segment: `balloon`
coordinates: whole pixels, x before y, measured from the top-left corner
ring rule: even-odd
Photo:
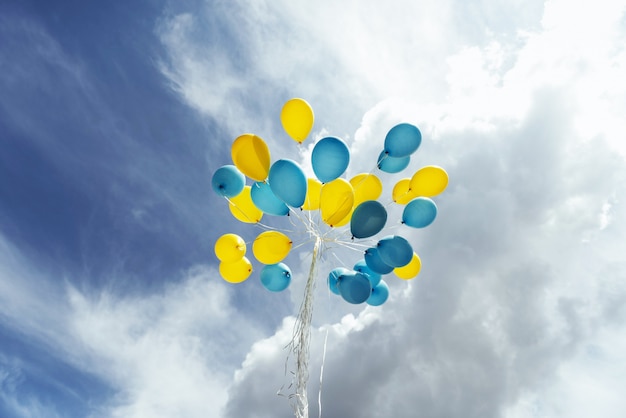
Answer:
[[[334,294],[339,295],[340,293],[337,284],[339,277],[344,274],[350,273],[350,270],[347,269],[342,267],[339,267],[334,269],[329,273],[328,280],[328,284],[329,288]]]
[[[337,178],[343,174],[349,165],[350,155],[348,147],[341,139],[334,137],[325,137],[316,143],[313,149],[311,157],[312,167],[317,178],[323,183],[329,182]]]
[[[357,206],[352,215],[350,226],[351,232],[354,238],[365,238],[373,236],[382,230],[386,224],[387,216],[387,212],[383,205],[379,202],[374,200],[368,200]]]
[[[375,200],[379,198],[382,193],[383,186],[381,180],[373,174],[364,173],[354,176],[350,181],[350,183],[353,187],[355,195],[355,205],[356,205],[367,200]]]
[[[406,265],[411,261],[413,253],[412,247],[406,239],[399,236],[396,235],[383,238],[378,242],[377,246],[380,257],[384,263],[395,268],[396,267],[401,267]]]
[[[288,254],[291,249],[292,242],[288,236],[278,231],[265,231],[258,235],[253,244],[253,254],[258,261],[264,264],[276,264],[283,260]]]
[[[351,220],[352,215],[354,210],[353,206],[348,213],[340,220],[334,223],[333,223],[332,227],[336,228],[341,227],[348,224]]]
[[[225,197],[233,197],[241,193],[245,185],[245,177],[234,165],[226,165],[221,167],[213,174],[212,183],[213,190],[219,195]]]
[[[282,109],[280,117],[283,127],[287,134],[294,140],[299,143],[303,142],[310,132],[313,126],[314,120],[314,114],[312,108],[305,100],[298,98],[293,98],[285,103]]]
[[[410,156],[400,157],[392,157],[384,151],[382,151],[378,158],[377,166],[381,171],[389,173],[397,173],[402,171],[409,165],[410,161]]]
[[[411,179],[410,183],[410,187],[414,196],[433,197],[443,192],[447,187],[449,180],[448,174],[443,168],[436,166],[425,166],[416,172]]]
[[[364,302],[371,296],[371,284],[368,278],[364,274],[357,272],[349,272],[340,276],[338,280],[338,289],[343,299],[352,304],[359,304]]]
[[[282,159],[275,162],[271,167],[269,174],[269,184],[274,194],[285,203],[292,207],[301,207],[305,201],[307,189],[307,178],[298,164],[292,160],[286,159]]]
[[[394,274],[398,277],[405,280],[409,280],[417,276],[421,269],[421,261],[419,257],[416,253],[413,253],[411,261],[405,266],[396,268],[394,270]]]
[[[392,194],[393,201],[398,204],[403,205],[407,203],[415,197],[412,192],[410,188],[410,178],[403,178],[396,183],[393,189]]]
[[[383,304],[388,298],[389,294],[389,290],[388,286],[384,280],[381,280],[376,286],[372,288],[371,296],[365,302],[371,306],[379,306]]]
[[[371,284],[372,287],[376,286],[380,282],[381,278],[381,274],[375,272],[369,268],[364,260],[359,260],[355,265],[353,270],[361,273],[366,275]]]
[[[219,271],[224,280],[230,283],[239,283],[245,281],[251,274],[253,269],[251,263],[245,256],[239,260],[231,263],[221,262],[219,266]]]
[[[244,257],[246,252],[246,245],[243,239],[235,234],[229,233],[221,236],[215,243],[214,250],[217,257],[220,261],[229,263],[237,261]]]
[[[406,123],[402,123],[395,126],[387,133],[384,144],[384,149],[389,156],[397,158],[409,156],[417,150],[421,143],[421,133],[416,126]]]
[[[322,184],[319,180],[312,178],[307,178],[307,192],[305,201],[301,208],[304,210],[318,210],[320,205],[320,195]]]
[[[281,216],[288,215],[289,209],[285,203],[275,196],[268,182],[255,182],[251,187],[251,198],[254,204],[265,213],[270,215]]]
[[[246,223],[257,223],[262,219],[263,212],[254,205],[251,196],[251,187],[246,185],[240,194],[230,199],[229,204],[229,208],[234,217],[240,221]]]
[[[278,264],[265,265],[260,274],[261,283],[268,291],[279,292],[285,290],[289,285],[291,281],[291,272],[288,266],[282,263],[276,263]]]
[[[391,273],[394,269],[394,267],[387,264],[381,258],[379,253],[378,248],[374,247],[366,250],[365,252],[364,259],[368,267],[373,271],[380,274],[386,274]]]
[[[270,163],[270,154],[267,144],[259,137],[252,134],[244,134],[235,139],[232,145],[231,153],[234,164],[243,174],[256,181],[262,181],[266,179],[269,171]]]
[[[419,228],[423,228],[431,224],[435,220],[437,213],[437,206],[432,199],[425,197],[417,197],[410,201],[405,207],[402,216],[402,222],[410,227]]]
[[[322,186],[320,196],[320,208],[322,220],[331,227],[335,226],[346,217],[353,208],[354,198],[354,192],[350,183],[344,179],[338,178]]]

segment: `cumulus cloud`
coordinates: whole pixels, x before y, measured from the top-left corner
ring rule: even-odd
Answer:
[[[191,271],[183,283],[169,287],[164,293],[150,296],[121,298],[105,293],[94,299],[86,297],[75,290],[70,291],[70,300],[74,312],[69,323],[78,342],[81,366],[100,376],[116,388],[117,394],[107,409],[107,416],[141,417],[148,416],[219,416],[219,410],[226,400],[225,389],[231,378],[230,371],[258,334],[253,325],[235,310],[230,301],[229,289],[217,280],[217,271],[200,267]]]
[[[264,328],[233,305],[231,289],[219,279],[215,269],[201,266],[192,269],[161,292],[146,295],[122,295],[109,291],[92,291],[85,293],[68,284],[55,285],[36,271],[25,268],[27,260],[6,241],[2,240],[0,280],[0,324],[17,332],[33,347],[41,347],[49,356],[66,365],[74,372],[92,375],[112,391],[113,396],[94,410],[95,416],[119,417],[221,416],[220,411],[227,401],[226,389],[232,378],[232,372]],[[8,354],[0,356],[0,384],[3,388],[2,402],[17,416],[57,416],[54,407],[38,397],[25,395],[21,387],[25,382],[24,371],[31,366]]]
[[[311,416],[317,415],[320,391],[323,416],[362,417],[459,416],[588,416],[600,411],[602,416],[619,416],[626,406],[617,389],[626,372],[623,359],[626,291],[623,280],[626,269],[620,249],[624,234],[624,166],[621,122],[624,112],[623,1],[584,5],[555,0],[548,2],[518,2],[506,7],[487,0],[477,6],[451,1],[381,7],[367,2],[339,5],[323,2],[299,7],[289,1],[243,5],[208,2],[200,10],[164,15],[156,31],[168,53],[158,65],[172,87],[189,106],[219,122],[229,136],[253,130],[293,158],[306,159],[311,145],[288,149],[277,118],[281,104],[290,96],[303,96],[312,103],[318,120],[312,139],[328,133],[345,137],[353,152],[349,175],[372,170],[386,131],[397,122],[417,123],[425,137],[411,165],[412,170],[431,163],[446,167],[452,180],[447,191],[436,199],[441,214],[435,223],[423,231],[404,230],[423,260],[420,277],[407,283],[390,277],[391,299],[381,308],[347,306],[323,286],[324,272],[340,261],[349,266],[359,256],[347,250],[330,250],[320,265],[312,334],[309,393]],[[294,321],[288,301],[265,293],[256,281],[232,288],[218,280],[214,266],[193,268],[159,291],[143,296],[105,291],[85,292],[68,285],[48,289],[9,278],[38,276],[22,267],[29,263],[4,241],[0,241],[0,311],[5,324],[19,314],[26,334],[38,336],[59,357],[105,381],[116,393],[98,412],[103,416],[183,416],[292,417],[289,400],[275,394],[289,395],[292,366],[285,362]],[[297,309],[310,262],[305,248],[289,257],[298,267],[289,293]],[[16,372],[6,367],[0,371],[3,384],[15,384]],[[51,294],[63,302],[53,308],[44,303]],[[388,192],[399,176],[382,177]],[[318,383],[325,352],[323,387]],[[231,137],[215,146],[225,149]]]
[[[485,416],[572,415],[585,416],[558,396],[587,401],[615,417],[625,406],[611,387],[624,368],[611,373],[605,363],[616,356],[610,345],[623,345],[624,310],[619,306],[626,296],[622,280],[625,268],[618,255],[624,225],[619,216],[624,172],[623,147],[618,132],[624,108],[622,88],[616,77],[624,69],[621,20],[624,2],[588,6],[554,1],[546,3],[541,21],[541,6],[511,19],[513,29],[482,33],[473,44],[465,45],[454,36],[471,33],[471,25],[446,32],[440,40],[443,50],[435,54],[421,49],[443,76],[426,72],[407,75],[407,55],[394,50],[394,31],[371,30],[374,36],[355,30],[375,52],[377,41],[388,46],[390,60],[378,65],[347,41],[325,42],[335,21],[317,16],[341,16],[343,28],[355,25],[351,14],[286,8],[293,22],[317,21],[321,29],[301,36],[315,36],[324,54],[346,57],[334,71],[353,71],[355,63],[367,63],[367,75],[351,82],[372,87],[365,101],[371,103],[354,135],[347,133],[353,156],[349,174],[371,170],[370,157],[378,154],[385,132],[397,122],[415,122],[424,132],[424,142],[410,167],[432,164],[444,165],[452,177],[449,189],[437,199],[441,216],[429,229],[410,234],[425,265],[419,278],[410,283],[389,280],[394,298],[382,308],[352,312],[357,323],[368,313],[374,319],[344,334],[330,331],[322,395],[323,415],[352,417],[414,416],[417,411],[426,416]],[[290,330],[288,320],[274,335],[254,345],[231,387],[227,416],[291,416],[287,403],[271,397],[280,383],[285,354],[282,349]],[[325,329],[336,330],[342,323],[318,289],[316,314],[323,318],[313,331],[311,370],[319,371]],[[285,47],[276,36],[258,36],[255,45],[270,44],[278,48],[260,48],[269,56]],[[425,28],[411,29],[396,20],[407,39],[423,39]],[[317,383],[313,372],[309,394],[312,415],[317,415]],[[433,83],[422,97],[410,97],[426,79]],[[326,127],[338,126],[342,112],[321,123]],[[485,2],[483,18],[488,21],[496,6]],[[456,16],[447,10],[437,22],[446,23]],[[591,378],[584,377],[592,363],[600,368]],[[315,81],[332,87],[323,73]],[[397,178],[392,176],[384,180],[388,190]],[[589,390],[591,385],[606,387],[606,391]],[[325,104],[336,105],[331,99],[319,100]],[[388,63],[400,63],[389,71]],[[267,389],[261,382],[273,382]]]

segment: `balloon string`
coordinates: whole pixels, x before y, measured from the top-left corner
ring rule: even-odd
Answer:
[[[323,352],[320,373],[319,387],[318,398],[318,411],[319,413],[318,418],[322,418],[322,403],[321,399],[322,393],[323,377],[325,360],[326,356],[328,335],[329,333],[329,329],[327,326],[323,348]]]
[[[309,352],[311,328],[312,310],[317,262],[320,255],[320,248],[322,241],[319,237],[315,241],[309,275],[306,284],[304,298],[295,324],[294,334],[290,343],[290,351],[294,353],[296,358],[296,372],[295,412],[297,418],[308,418],[308,406],[307,393]]]

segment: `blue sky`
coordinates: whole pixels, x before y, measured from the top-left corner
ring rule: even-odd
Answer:
[[[424,231],[405,231],[424,263],[418,279],[407,282],[390,277],[391,299],[382,307],[349,306],[318,285],[312,332],[309,396],[311,416],[318,415],[317,397],[321,391],[323,416],[364,417],[456,416],[505,417],[620,417],[626,408],[619,385],[626,377],[626,265],[623,259],[625,170],[623,137],[626,7],[624,0],[603,0],[591,3],[560,1],[446,1],[412,2],[240,2],[197,1],[175,2],[5,2],[0,5],[0,417],[293,417],[288,400],[275,394],[289,380],[284,374],[286,350],[311,259],[306,244],[287,258],[295,277],[288,291],[272,295],[259,284],[258,272],[239,286],[221,280],[212,246],[221,233],[236,232],[250,240],[259,229],[237,222],[210,188],[211,173],[230,161],[230,143],[240,134],[252,131],[266,140],[275,158],[293,158],[309,172],[312,145],[326,134],[342,137],[352,150],[347,177],[371,170],[387,130],[399,122],[415,123],[423,131],[423,142],[408,171],[433,163],[448,169],[451,185],[437,201],[441,215]],[[300,148],[283,133],[278,113],[290,97],[305,97],[315,110],[316,122],[309,139]],[[319,271],[358,261],[354,254],[340,250],[324,259]],[[400,176],[380,176],[387,191]],[[320,392],[320,366],[325,351],[323,384]]]

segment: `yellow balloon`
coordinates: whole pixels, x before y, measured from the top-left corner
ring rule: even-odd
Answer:
[[[246,280],[251,274],[253,269],[251,263],[245,256],[239,260],[234,262],[221,262],[219,266],[219,271],[224,280],[230,283],[240,283]]]
[[[393,270],[396,276],[402,279],[407,280],[412,279],[418,275],[421,269],[421,261],[419,257],[415,252],[413,255],[411,261],[406,265],[402,267],[398,267]]]
[[[221,236],[216,242],[214,248],[216,256],[220,261],[229,263],[237,261],[244,257],[246,252],[246,245],[243,239],[235,234],[229,233]]]
[[[425,166],[416,172],[411,179],[410,184],[410,188],[415,197],[432,197],[441,193],[446,189],[449,180],[447,172],[443,168],[436,166]]]
[[[233,163],[243,174],[256,181],[264,181],[268,176],[270,165],[270,153],[267,144],[258,136],[251,134],[244,134],[235,139],[232,145],[231,152]]]
[[[353,187],[355,196],[355,200],[354,207],[361,203],[368,200],[377,200],[382,193],[383,187],[381,180],[375,175],[366,173],[356,174],[350,181],[350,183]]]
[[[414,198],[416,197],[410,187],[411,178],[405,178],[398,181],[394,187],[392,193],[392,197],[394,202],[402,205],[406,204]]]
[[[304,100],[300,98],[293,98],[285,103],[282,109],[280,117],[284,129],[289,136],[298,143],[302,143],[309,134],[313,126],[314,120],[314,114],[310,105]]]
[[[254,205],[251,196],[251,186],[246,185],[240,194],[234,197],[229,200],[229,208],[233,216],[240,221],[246,223],[256,223],[260,221],[264,213]]]
[[[332,225],[334,227],[340,227],[345,225],[349,223],[351,220],[355,207],[356,206],[353,206],[349,213],[341,220]]]
[[[323,185],[321,189],[320,198],[320,208],[322,220],[331,227],[337,226],[351,211],[354,205],[354,191],[352,185],[347,181],[341,178],[338,178]]]
[[[307,178],[307,192],[305,201],[302,207],[303,210],[318,210],[320,205],[320,195],[322,184],[319,180],[312,178]]]
[[[278,231],[265,231],[257,236],[253,243],[253,254],[258,261],[264,264],[276,264],[283,260],[288,254],[292,246],[292,242],[288,236]]]

